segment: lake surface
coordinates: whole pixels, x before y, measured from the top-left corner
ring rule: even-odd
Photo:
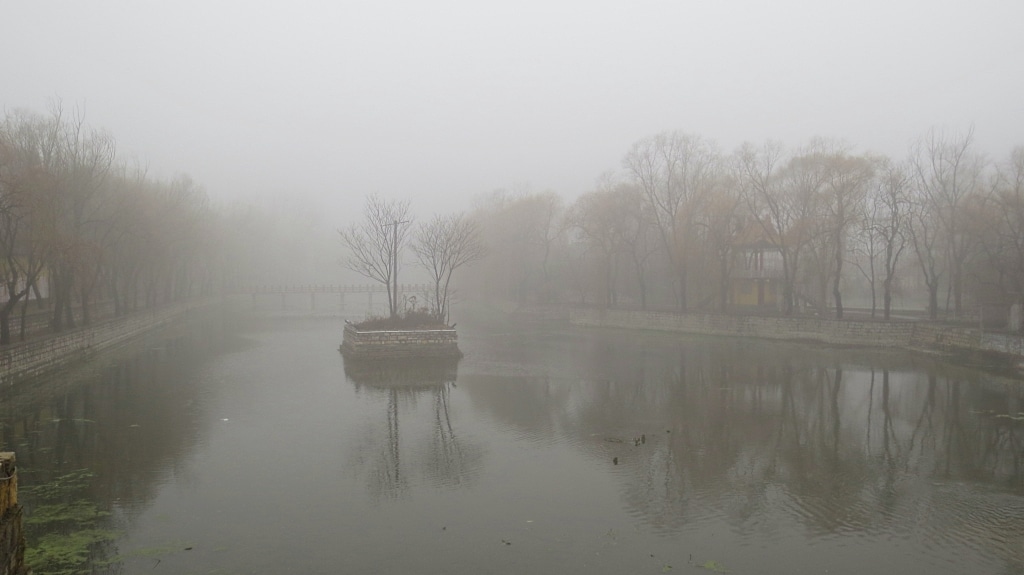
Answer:
[[[48,392],[0,398],[0,449],[17,451],[27,517],[43,517],[52,501],[79,505],[77,512],[28,526],[31,541],[88,531],[95,538],[87,558],[98,573],[317,573],[739,573],[1024,573],[1024,410],[1017,385],[979,372],[896,354],[746,340],[583,329],[542,322],[459,324],[464,360],[454,365],[346,366],[337,351],[343,325],[340,320],[249,320],[234,328],[209,318],[201,329],[183,325],[123,353],[40,387]]]

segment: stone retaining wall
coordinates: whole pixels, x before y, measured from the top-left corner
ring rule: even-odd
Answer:
[[[396,330],[359,331],[349,323],[344,329],[343,340],[340,350],[344,356],[372,359],[383,358],[431,357],[461,357],[461,352],[458,348],[456,331],[452,329]]]
[[[12,385],[21,380],[55,370],[70,363],[90,357],[97,352],[125,343],[132,338],[152,329],[162,326],[181,317],[191,309],[211,305],[210,299],[171,305],[154,310],[137,312],[130,315],[105,321],[94,325],[59,334],[0,348],[0,385]]]
[[[1024,358],[1024,338],[1018,335],[984,333],[976,329],[910,321],[860,321],[791,317],[774,317],[597,309],[575,309],[570,312],[570,322],[575,325],[657,330],[721,336],[740,336],[775,339],[816,341],[830,344],[904,348],[947,353],[973,353],[1000,354],[1019,361]]]
[[[50,325],[53,314],[52,309],[39,309],[35,300],[29,302],[29,309],[24,319],[27,336],[32,336],[52,331]],[[114,317],[114,307],[112,299],[99,302],[95,302],[90,305],[90,316],[94,321],[105,320]],[[20,312],[21,304],[10,316],[10,332],[15,340],[19,336],[22,323],[22,317]],[[81,305],[73,306],[73,315],[76,322],[82,321],[82,314]]]
[[[575,325],[652,329],[657,330],[712,335],[722,335],[794,340],[809,340],[842,345],[879,345],[884,346],[905,345],[913,334],[914,322],[863,322],[810,318],[794,318],[709,314],[592,309],[578,309],[570,312],[570,321]]]

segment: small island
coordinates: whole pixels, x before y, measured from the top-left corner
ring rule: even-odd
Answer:
[[[386,201],[375,194],[367,198],[362,220],[338,232],[349,253],[344,265],[350,269],[385,286],[388,299],[388,316],[369,318],[358,323],[346,322],[342,343],[339,350],[347,360],[389,360],[405,358],[461,358],[454,324],[449,325],[452,276],[455,270],[481,257],[484,253],[476,223],[463,214],[439,215],[417,227],[410,246],[419,264],[429,276],[433,289],[424,298],[428,305],[418,307],[415,295],[404,299],[399,292],[398,275],[402,251],[408,242],[413,219],[410,214],[408,201]]]

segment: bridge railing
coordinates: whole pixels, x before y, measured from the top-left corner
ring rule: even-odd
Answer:
[[[237,293],[257,295],[264,294],[272,295],[285,294],[316,294],[323,293],[327,294],[370,293],[387,293],[386,286],[379,284],[355,284],[351,285],[263,285],[245,286],[238,288]],[[433,287],[429,284],[399,284],[398,289],[399,293],[419,293],[433,291]]]

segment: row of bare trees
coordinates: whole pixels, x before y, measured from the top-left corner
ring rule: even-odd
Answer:
[[[0,120],[0,284],[0,345],[12,342],[11,317],[21,305],[21,338],[25,337],[25,317],[30,297],[50,307],[52,327],[57,331],[93,320],[93,305],[98,302],[111,302],[116,314],[212,290],[217,266],[217,231],[205,192],[186,175],[162,182],[148,177],[145,170],[117,158],[115,140],[109,133],[86,125],[82,115],[55,105],[48,115],[19,110],[6,113]]]
[[[554,193],[504,189],[479,198],[474,214],[490,252],[467,283],[481,292],[523,302],[579,301],[610,306],[664,307],[726,310],[730,304],[730,283],[756,250],[774,263],[771,279],[780,286],[780,310],[788,315],[803,304],[844,317],[844,293],[854,287],[888,318],[897,293],[910,299],[918,292],[933,319],[943,310],[962,318],[969,303],[1016,301],[1024,291],[1024,148],[1016,148],[1006,160],[992,162],[975,149],[973,131],[954,133],[933,130],[914,143],[903,160],[857,152],[845,142],[817,139],[791,150],[776,142],[743,145],[729,154],[701,136],[669,131],[637,141],[624,155],[621,170],[603,175],[596,186],[568,206]]]

